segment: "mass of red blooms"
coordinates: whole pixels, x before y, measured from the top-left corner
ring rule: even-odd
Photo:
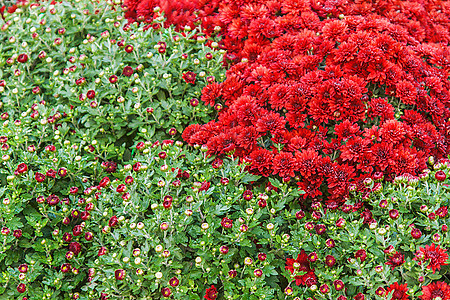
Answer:
[[[216,11],[216,21],[222,26],[223,46],[226,50],[227,78],[223,83],[212,83],[204,88],[201,99],[207,105],[222,104],[218,119],[203,125],[194,124],[185,129],[182,137],[190,144],[207,145],[209,154],[220,155],[233,154],[251,163],[249,171],[263,176],[278,175],[286,181],[295,179],[299,187],[306,192],[305,197],[320,199],[323,195],[332,202],[340,203],[348,196],[349,188],[369,192],[363,181],[374,174],[387,180],[404,173],[418,175],[425,168],[428,156],[443,157],[450,152],[450,83],[448,79],[450,72],[450,6],[448,2],[430,1],[306,1],[222,1]]]

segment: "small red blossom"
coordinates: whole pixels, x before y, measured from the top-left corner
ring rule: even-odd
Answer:
[[[392,270],[396,268],[395,267],[401,266],[405,261],[404,256],[403,254],[397,251],[393,255],[389,257],[389,260],[385,263],[388,265],[390,265]]]
[[[310,268],[310,264],[308,260],[308,256],[303,249],[295,260],[291,258],[287,258],[286,265],[285,269],[290,271],[292,275],[299,271],[307,273],[303,275],[299,275],[295,276],[295,281],[297,285],[311,285],[316,283],[316,277],[313,269]]]
[[[123,75],[127,77],[133,76],[132,75],[134,71],[133,68],[129,66],[125,66],[122,72]]]
[[[388,294],[392,292],[392,299],[408,300],[409,298],[409,296],[407,294],[408,290],[407,285],[406,283],[402,285],[401,285],[396,282],[397,283],[392,284],[386,289],[386,293]]]
[[[438,270],[440,270],[441,266],[448,265],[446,262],[450,256],[445,252],[448,250],[440,247],[442,246],[433,244],[431,245],[426,245],[425,248],[421,247],[419,249],[416,253],[414,260],[417,260],[421,265],[421,261],[428,261],[427,269],[432,269],[433,274]]]
[[[183,73],[182,77],[185,81],[187,83],[195,84],[196,76],[197,75],[193,72],[191,71],[187,71],[189,72]]]
[[[221,226],[228,229],[232,227],[233,223],[234,222],[230,219],[226,217],[224,217],[221,222]]]
[[[213,284],[210,288],[206,289],[205,296],[204,294],[204,299],[209,300],[215,300],[218,296],[218,292],[216,288],[215,288]]]
[[[422,294],[420,297],[421,300],[434,300],[438,297],[443,300],[449,300],[450,298],[450,285],[444,282],[434,282],[422,287]]]

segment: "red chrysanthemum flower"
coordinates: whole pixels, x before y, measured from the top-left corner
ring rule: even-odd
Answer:
[[[425,261],[429,261],[427,268],[433,270],[433,274],[438,270],[440,270],[441,266],[448,264],[446,262],[450,256],[446,253],[447,249],[440,248],[440,244],[436,246],[434,243],[431,245],[426,245],[425,248],[420,247],[416,254],[414,260],[418,260],[420,265],[422,260]]]
[[[299,169],[301,175],[305,177],[311,177],[311,175],[317,173],[317,170],[320,163],[321,158],[318,154],[317,152],[312,149],[307,149],[301,152],[297,152],[295,155],[296,163],[298,166],[298,171]]]
[[[248,159],[251,164],[248,168],[253,172],[256,172],[266,177],[270,175],[272,172],[272,166],[273,156],[274,156],[273,152],[263,148],[258,148],[251,152],[249,157],[248,158]]]
[[[447,283],[443,282],[435,282],[430,284],[422,287],[422,294],[420,297],[421,300],[436,300],[439,296],[441,300],[450,300],[450,287]]]
[[[281,152],[276,155],[275,156],[273,160],[273,175],[277,174],[281,177],[294,177],[295,175],[294,170],[295,172],[297,164],[296,166],[295,160],[292,154],[293,153],[285,152]]]
[[[418,162],[415,153],[410,152],[414,151],[409,148],[402,147],[395,149],[394,157],[388,160],[394,174],[400,175],[406,173],[414,173],[418,166]]]
[[[262,115],[257,121],[255,125],[257,131],[263,133],[269,131],[273,134],[279,133],[283,131],[285,128],[285,123],[286,123],[285,119],[278,114],[273,112],[267,111],[269,112],[262,113]]]
[[[204,297],[204,299],[209,300],[215,300],[217,298],[218,294],[217,289],[216,289],[213,284],[211,287],[206,290]]]
[[[201,100],[206,104],[204,105],[209,105],[213,106],[215,105],[215,101],[221,96],[221,85],[217,83],[214,83],[207,85],[203,88],[202,93]]]
[[[344,164],[335,165],[331,174],[328,180],[329,191],[332,193],[333,197],[338,197],[344,195],[348,192],[348,186],[351,180],[355,177],[354,168],[351,166]]]
[[[232,152],[236,149],[237,141],[237,137],[236,130],[230,130],[226,132],[228,133],[222,133],[213,137],[209,140],[207,144],[208,148],[209,149],[215,153],[220,154]]]
[[[406,132],[403,124],[400,122],[396,120],[389,120],[385,122],[384,122],[380,129],[380,133],[382,140],[383,140],[389,143],[396,144],[402,141],[406,136]]]
[[[299,275],[295,276],[295,281],[297,285],[308,285],[308,283],[312,283],[312,284],[316,281],[316,277],[314,273],[314,269],[311,270],[308,256],[303,249],[295,260],[291,258],[287,258],[286,265],[285,269],[290,271],[294,276],[296,272],[299,271],[303,273],[305,272],[307,273],[303,275]]]
[[[259,134],[254,127],[246,126],[244,128],[243,126],[241,130],[238,134],[237,141],[239,146],[250,151],[252,149],[256,146],[257,142],[257,140],[260,136],[260,132]]]
[[[401,266],[405,261],[404,256],[403,254],[397,251],[393,255],[389,257],[389,260],[385,263],[388,265],[390,265],[392,270],[396,268],[395,267]]]
[[[297,182],[298,188],[306,193],[302,195],[304,199],[308,198],[306,197],[314,198],[318,196],[322,195],[320,188],[323,182],[323,179],[319,176],[312,176],[308,178],[303,178],[301,181]]]
[[[354,162],[359,161],[362,156],[366,153],[369,142],[365,139],[362,139],[361,137],[356,137],[349,139],[349,140],[341,149],[341,157],[343,161],[347,161]]]
[[[417,91],[415,86],[409,81],[402,81],[396,84],[396,93],[397,97],[399,97],[402,102],[409,105],[414,105],[416,101],[417,95]]]
[[[280,84],[276,84],[269,88],[269,91],[270,97],[269,102],[270,104],[273,109],[278,110],[282,109],[285,105],[287,101],[288,87],[287,85]]]
[[[122,73],[124,76],[129,77],[133,74],[134,71],[132,67],[128,66],[125,66]]]
[[[191,142],[191,137],[196,133],[202,130],[202,126],[198,124],[192,124],[185,128],[182,134],[182,138],[190,145],[193,146],[194,143]]]
[[[244,126],[251,127],[254,129],[252,125],[258,119],[260,114],[261,108],[256,102],[254,98],[250,96],[240,96],[236,101],[230,108],[231,111],[235,111],[239,124]]]
[[[387,295],[393,291],[391,300],[392,299],[408,300],[409,298],[409,296],[407,294],[408,290],[407,285],[406,283],[402,285],[401,285],[396,282],[397,283],[391,284],[386,290]]]
[[[382,123],[386,120],[394,119],[394,108],[389,102],[388,104],[387,98],[372,98],[369,104],[370,106],[368,113],[369,118],[373,119],[376,117],[380,117]]]
[[[197,75],[193,72],[191,71],[187,71],[189,72],[183,73],[182,77],[185,81],[187,83],[195,84],[196,76]]]
[[[221,226],[228,229],[232,227],[233,223],[234,222],[230,219],[226,217],[224,217],[221,222]]]
[[[344,120],[343,122],[335,126],[335,134],[339,140],[346,140],[353,136],[361,134],[360,133],[360,128],[357,123],[353,123],[348,120]]]

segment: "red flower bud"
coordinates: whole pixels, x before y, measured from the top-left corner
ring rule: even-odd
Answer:
[[[124,184],[130,185],[132,184],[134,180],[132,176],[127,176],[124,181],[126,183]]]
[[[220,253],[225,255],[226,254],[229,252],[229,248],[226,246],[221,246],[219,249]]]
[[[110,182],[110,179],[108,177],[104,177],[100,182],[99,185],[101,188],[105,188],[105,187],[109,186]]]
[[[115,274],[114,272],[116,280],[124,280],[126,275],[126,274],[125,270],[121,269],[117,269],[119,270],[115,270]]]
[[[37,182],[41,182],[45,181],[45,177],[46,178],[44,174],[37,172],[35,174],[35,179]]]
[[[73,229],[73,231],[72,231],[74,236],[78,236],[81,235],[83,230],[81,226],[79,225],[75,225]]]
[[[235,270],[231,270],[228,272],[228,276],[231,278],[235,278],[237,275],[237,271]]]
[[[109,224],[110,227],[114,227],[118,225],[118,219],[115,215],[111,217],[108,224]]]
[[[91,241],[93,238],[93,233],[91,232],[86,232],[85,234],[85,238],[87,241]]]
[[[17,291],[20,293],[25,293],[26,291],[26,285],[24,283],[20,283],[17,287]]]
[[[265,199],[262,199],[258,200],[258,206],[261,208],[263,208],[267,206],[267,201]]]
[[[126,185],[124,184],[119,184],[116,189],[116,192],[120,193],[124,193],[127,189]]]
[[[442,182],[443,181],[446,179],[446,175],[444,171],[440,170],[436,172],[435,175],[435,179]]]
[[[115,83],[117,82],[118,78],[116,75],[111,75],[109,78],[110,83],[114,84]]]
[[[193,107],[194,107],[198,106],[199,102],[200,101],[196,98],[192,98],[190,101],[190,105]]]
[[[89,219],[90,215],[91,214],[87,211],[83,211],[84,212],[81,212],[80,217],[83,221],[87,221],[85,220]]]
[[[40,94],[41,90],[39,86],[35,86],[37,87],[33,87],[32,92],[34,94]]]
[[[418,239],[422,236],[422,232],[418,229],[417,228],[413,228],[411,231],[411,235],[414,239]]]
[[[317,261],[318,257],[318,256],[316,252],[313,252],[308,255],[308,260],[311,262],[313,262]]]
[[[331,267],[335,265],[336,261],[335,257],[331,255],[327,255],[325,258],[325,264],[329,267]]]
[[[175,287],[179,285],[179,279],[176,277],[172,277],[169,281],[169,285],[173,287]]]
[[[336,280],[333,282],[334,288],[335,286],[336,291],[340,291],[340,290],[344,289],[345,286],[342,280]]]
[[[395,209],[393,209],[389,211],[389,216],[390,218],[395,220],[398,219],[399,215],[399,211]]]
[[[19,238],[22,236],[22,231],[21,229],[17,229],[13,231],[13,235],[14,237]]]
[[[356,250],[355,256],[354,254],[355,258],[359,258],[362,264],[362,262],[364,262],[367,256],[366,250],[362,249],[357,251]]]
[[[322,294],[327,294],[330,290],[329,286],[326,284],[322,284],[319,289]]]
[[[89,90],[86,95],[88,99],[92,99],[94,98],[96,93],[95,92],[94,90]]]
[[[27,273],[28,271],[28,265],[26,264],[21,264],[20,266],[19,264],[18,271],[21,273]]]
[[[161,289],[161,293],[163,297],[167,298],[170,297],[171,293],[171,290],[169,288],[165,287]]]
[[[260,269],[255,269],[254,272],[254,276],[260,278],[258,277],[262,277],[263,273],[264,272]]]
[[[20,163],[17,167],[15,172],[16,176],[17,174],[21,174],[27,172],[28,170],[28,166],[24,163]]]
[[[127,77],[130,77],[133,73],[134,72],[133,68],[129,66],[125,66],[122,72],[123,75]]]
[[[25,54],[20,54],[17,59],[18,62],[22,63],[26,63],[28,60],[28,56]]]
[[[263,253],[259,253],[257,257],[258,257],[258,260],[263,261],[265,261],[267,257],[267,254]]]
[[[67,174],[67,169],[63,167],[62,167],[60,168],[59,168],[58,172],[58,176],[63,177],[65,177]]]
[[[339,218],[336,222],[336,226],[340,228],[344,227],[346,223],[346,220],[342,218]]]
[[[125,48],[125,50],[127,53],[131,53],[134,49],[135,48],[131,45],[127,45]]]
[[[53,206],[57,205],[60,201],[59,197],[55,195],[51,195],[49,196],[48,196],[46,200],[48,205]]]
[[[224,217],[221,222],[221,226],[228,229],[231,228],[232,228],[233,222],[232,220],[226,217]]]
[[[107,250],[105,247],[101,247],[98,252],[98,256],[101,256],[106,254]]]
[[[65,263],[61,265],[61,272],[65,273],[69,273],[67,272],[71,271],[72,267],[70,263]]]

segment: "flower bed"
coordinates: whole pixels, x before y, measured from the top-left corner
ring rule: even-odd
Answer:
[[[388,181],[405,172],[416,175],[426,167],[426,161],[430,154],[438,158],[448,155],[449,81],[448,47],[449,33],[447,29],[436,31],[442,27],[449,28],[449,8],[430,3],[418,4],[359,4],[300,2],[295,5],[290,1],[264,1],[254,5],[226,3],[220,8],[217,18],[226,24],[223,41],[228,51],[225,58],[232,65],[224,82],[211,84],[204,88],[201,100],[209,105],[220,105],[224,107],[217,119],[202,126],[193,123],[184,132],[184,139],[190,144],[207,144],[210,154],[221,155],[232,150],[241,158],[253,163],[248,169],[255,174],[279,176],[286,181],[294,179],[309,199],[323,199],[341,204],[348,195],[349,188],[368,192],[362,183],[366,178],[384,176]],[[434,15],[440,21],[431,22]]]
[[[125,2],[123,7],[106,2],[17,3],[0,22],[0,143],[2,159],[0,166],[0,244],[0,298],[11,299],[324,299],[395,299],[450,300],[448,209],[450,200],[448,146],[448,37],[449,11],[446,3],[357,4],[274,1],[248,4],[234,1],[160,1]]]

